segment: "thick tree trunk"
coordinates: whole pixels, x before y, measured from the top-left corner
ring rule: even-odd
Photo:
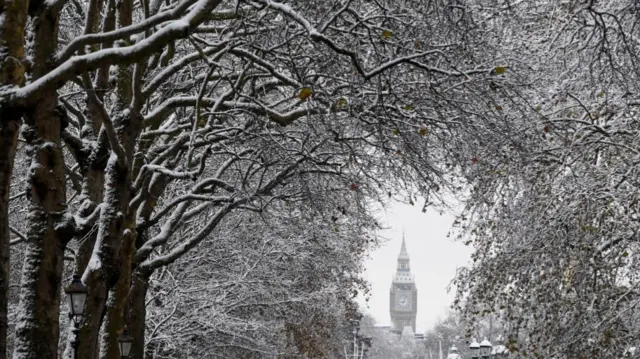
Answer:
[[[130,331],[134,339],[129,359],[144,359],[145,349],[145,335],[146,313],[146,296],[149,285],[149,276],[138,272],[133,275],[131,289],[127,303],[127,307],[125,313],[125,317],[129,325]]]
[[[27,151],[31,159],[29,178],[29,226],[20,291],[19,317],[15,335],[14,359],[26,359],[57,358],[58,352],[61,277],[62,273],[64,248],[73,232],[66,214],[66,186],[65,169],[60,136],[62,130],[63,114],[57,111],[57,92],[48,90],[42,93],[40,98],[25,114],[25,127],[23,135],[28,144]],[[57,4],[58,8],[52,8],[50,2],[40,2],[29,9],[32,20],[33,45],[31,56],[33,60],[32,75],[35,80],[48,72],[51,59],[57,48],[58,19],[61,2]]]
[[[110,291],[107,306],[107,310],[103,326],[100,353],[100,358],[107,359],[117,359],[121,358],[117,338],[127,325],[124,319],[125,310],[131,286],[131,266],[135,244],[135,233],[127,228],[122,239],[122,245],[120,251],[120,257],[122,261],[120,267],[119,279],[116,284]]]
[[[10,252],[9,207],[10,187],[13,170],[21,117],[21,112],[17,109],[5,108],[0,110],[0,358],[7,358],[7,322]],[[24,47],[25,27],[27,18],[28,0],[0,0],[0,86],[21,86],[24,82],[24,67],[21,62],[24,57]]]
[[[97,313],[104,313],[100,337],[100,358],[119,358],[119,351],[117,343],[117,337],[124,327],[123,317],[124,307],[130,286],[132,260],[135,249],[136,230],[135,225],[135,215],[129,212],[129,203],[132,197],[131,190],[132,183],[130,166],[123,166],[116,154],[112,153],[105,171],[105,181],[103,202],[98,228],[98,235],[91,260],[84,275],[90,282],[92,292],[100,288],[100,291],[109,291],[105,302],[103,297],[97,297],[100,301],[90,302],[86,310],[93,310]],[[141,116],[133,111],[124,111],[117,114],[113,122],[120,141],[125,151],[126,163],[130,164],[132,160],[137,137],[141,129],[142,120]]]
[[[32,113],[28,113],[25,120],[27,126],[23,134],[28,143],[28,151],[31,156],[29,226],[27,246],[25,253],[20,292],[20,315],[16,330],[16,339],[14,353],[14,359],[39,358],[57,358],[58,346],[61,276],[63,267],[63,257],[65,244],[70,233],[65,233],[61,229],[65,227],[66,194],[64,165],[60,141],[60,119],[53,115],[57,98],[52,96],[41,100]]]
[[[84,178],[80,200],[82,204],[81,216],[87,216],[93,212],[98,204],[102,201],[104,185],[104,173],[109,155],[109,148],[105,133],[100,131],[102,124],[98,110],[94,107],[98,105],[87,101],[86,115],[88,122],[82,131],[82,138],[87,138],[86,143],[99,143],[94,147],[88,146],[84,149],[87,153],[94,151],[91,155],[83,159],[81,170]],[[106,285],[93,277],[85,282],[89,290],[86,307],[87,313],[79,333],[80,337],[78,351],[78,358],[84,358],[91,359],[96,357],[97,341],[100,325],[102,321],[107,294]],[[86,270],[92,255],[97,238],[97,234],[93,228],[87,228],[85,232],[79,233],[77,238],[82,240],[76,253],[74,273],[81,275]],[[72,354],[69,349],[65,353],[65,358],[71,358]],[[98,81],[99,87],[108,87],[102,81]]]
[[[97,341],[99,330],[104,314],[104,304],[107,298],[107,289],[103,282],[97,277],[83,279],[89,290],[86,302],[86,310],[83,322],[79,332],[79,345],[77,350],[79,359],[92,359],[96,357],[97,345]],[[104,183],[104,174],[96,168],[91,168],[85,175],[85,181],[83,184],[83,201],[86,205],[87,209],[80,214],[87,215],[95,208],[95,204],[100,202],[102,195],[102,187]],[[83,239],[76,253],[75,260],[74,272],[80,275],[84,273],[89,263],[96,240],[97,235],[93,229],[89,229],[86,233],[80,233],[78,237]],[[72,353],[69,347],[65,354],[64,358],[72,358]],[[93,272],[96,276],[100,274],[99,272]]]
[[[104,304],[107,298],[107,289],[105,283],[98,278],[91,278],[84,281],[89,290],[86,306],[87,310],[79,333],[80,337],[78,352],[78,359],[91,359],[96,357],[99,330],[104,314]],[[84,175],[85,179],[81,196],[82,203],[86,203],[86,211],[82,211],[81,215],[85,216],[91,213],[97,203],[100,203],[103,195],[105,161],[101,161],[102,156],[107,156],[105,152],[91,157],[96,160],[90,163]],[[91,228],[85,233],[80,233],[78,237],[83,239],[76,253],[74,273],[82,274],[86,269],[89,263],[97,237],[95,231]],[[64,358],[71,358],[71,351],[67,350]],[[100,274],[96,271],[95,276]]]
[[[104,197],[102,201],[103,205],[99,221],[97,238],[93,251],[92,257],[84,273],[83,279],[89,288],[89,295],[87,299],[86,310],[88,314],[81,335],[82,349],[78,359],[92,359],[97,351],[99,357],[104,355],[107,347],[106,343],[112,342],[118,335],[121,327],[114,330],[114,314],[108,314],[107,307],[111,310],[117,310],[118,302],[123,301],[121,291],[122,287],[129,281],[130,272],[123,266],[127,256],[122,256],[123,252],[132,251],[132,246],[125,243],[135,241],[135,231],[125,217],[128,211],[131,181],[129,171],[118,164],[116,155],[112,154],[106,169]],[[133,146],[128,146],[127,153],[132,154]],[[82,344],[83,339],[87,344]],[[119,316],[122,317],[122,309]]]
[[[106,169],[104,203],[99,225],[98,238],[93,254],[98,256],[100,264],[99,268],[89,268],[91,272],[102,272],[101,277],[109,290],[106,307],[106,312],[101,332],[100,345],[100,358],[119,359],[119,350],[117,342],[118,335],[124,328],[123,313],[130,286],[132,264],[136,237],[135,214],[130,213],[129,203],[132,197],[131,190],[131,166],[123,166],[118,162],[116,154],[112,154]],[[118,136],[124,148],[128,165],[133,159],[133,153],[137,137],[140,133],[142,117],[130,110],[126,115],[121,114],[114,122],[118,131]]]
[[[83,277],[83,281],[89,290],[85,306],[85,315],[82,326],[79,333],[80,337],[80,341],[78,349],[78,359],[92,359],[97,358],[99,354],[98,347],[98,340],[100,327],[104,317],[105,311],[105,306],[108,291],[106,287],[106,283],[99,278],[101,272],[91,272],[91,277],[87,277],[85,272],[85,277]],[[71,357],[66,355],[65,357]]]
[[[6,340],[7,336],[7,321],[9,278],[10,250],[9,245],[10,241],[9,220],[9,207],[10,187],[19,130],[19,114],[6,111],[0,112],[0,212],[0,358],[6,358],[7,350]]]
[[[133,195],[131,192],[133,155],[137,139],[142,128],[142,118],[138,112],[139,108],[132,108],[132,72],[130,66],[118,65],[116,87],[117,103],[115,107],[120,110],[115,114],[113,122],[126,158],[120,159],[113,153],[107,165],[105,181],[104,204],[99,226],[99,241],[96,245],[100,254],[102,276],[107,279],[107,286],[109,290],[106,306],[106,312],[101,330],[100,345],[100,359],[120,359],[120,354],[117,338],[126,326],[123,317],[131,282],[132,261],[135,249],[136,233],[135,213],[131,213],[129,205]],[[132,24],[133,0],[121,0],[117,6],[117,23],[120,28]]]

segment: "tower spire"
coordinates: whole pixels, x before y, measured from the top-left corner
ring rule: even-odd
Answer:
[[[404,230],[403,231],[402,242],[401,249],[400,253],[398,257],[400,259],[409,259],[409,255],[406,247],[406,243],[405,239]]]
[[[404,229],[403,227],[401,249],[397,259],[397,269],[393,279],[390,294],[390,304],[391,318],[393,325],[394,331],[403,333],[403,335],[411,333],[412,337],[416,329],[417,295],[417,291],[414,277],[410,270],[410,260],[407,248]]]

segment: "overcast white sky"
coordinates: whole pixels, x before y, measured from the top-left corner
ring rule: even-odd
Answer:
[[[385,212],[381,213],[380,219],[388,229],[379,234],[389,240],[380,248],[371,254],[366,264],[365,278],[371,283],[371,292],[369,302],[365,302],[363,297],[359,298],[360,305],[375,318],[379,325],[390,325],[389,306],[389,291],[392,277],[396,269],[397,259],[401,246],[403,227],[405,232],[407,248],[410,255],[411,270],[415,277],[418,294],[418,307],[416,329],[419,334],[433,326],[446,313],[455,295],[454,290],[447,293],[447,287],[456,273],[456,268],[468,264],[472,249],[459,242],[455,242],[447,236],[454,219],[452,214],[440,214],[431,209],[422,214],[420,205],[413,206],[402,204],[394,204]]]

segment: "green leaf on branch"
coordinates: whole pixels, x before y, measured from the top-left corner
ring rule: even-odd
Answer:
[[[313,92],[311,88],[307,87],[304,87],[299,91],[298,96],[301,99],[299,100],[303,100],[303,101],[307,99],[311,96]]]
[[[197,128],[201,128],[205,127],[206,123],[207,122],[205,118],[201,116],[198,120],[197,123]]]

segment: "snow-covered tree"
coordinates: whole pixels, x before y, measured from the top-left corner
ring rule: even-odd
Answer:
[[[636,40],[637,4],[631,1],[535,1],[502,3],[490,1],[468,2],[478,11],[494,35],[487,37],[496,53],[505,61],[505,73],[495,87],[511,103],[503,108],[517,130],[509,132],[511,147],[480,159],[477,168],[466,175],[471,184],[467,212],[460,220],[461,227],[476,249],[473,266],[459,276],[459,304],[464,306],[466,317],[481,316],[494,311],[503,319],[511,336],[510,349],[522,355],[562,358],[583,357],[616,358],[638,343],[639,328],[635,319],[638,311],[637,210],[637,140],[638,44]]]
[[[195,248],[217,241],[218,228],[238,212],[260,214],[279,202],[302,201],[324,205],[316,208],[326,220],[368,211],[368,202],[400,194],[411,203],[418,193],[428,199],[425,206],[437,200],[439,192],[451,184],[445,169],[476,160],[474,156],[460,149],[477,137],[475,128],[497,111],[486,88],[494,76],[495,60],[480,58],[477,44],[485,40],[471,29],[472,19],[456,7],[420,1],[351,1],[325,2],[253,0],[97,0],[0,1],[0,61],[3,75],[0,90],[0,209],[0,257],[5,265],[10,241],[23,242],[19,258],[23,258],[13,349],[13,358],[53,358],[59,354],[60,331],[68,324],[61,318],[61,288],[69,273],[80,274],[89,291],[80,337],[79,358],[118,358],[117,337],[127,323],[136,337],[132,358],[142,358],[146,318],[142,309],[152,276],[170,265],[187,263]],[[16,152],[24,150],[28,176],[12,180],[27,187],[15,193],[10,181]],[[0,272],[0,334],[6,329],[8,266]],[[26,201],[27,222],[15,226],[16,213],[8,215],[9,201]],[[362,257],[363,248],[351,254],[355,264]],[[73,258],[73,266],[65,271],[65,258]],[[359,210],[349,212],[344,200]]]
[[[204,358],[215,356],[240,358],[244,357],[305,354],[311,357],[336,356],[343,352],[342,327],[355,307],[354,295],[362,286],[359,276],[361,263],[354,260],[354,252],[361,252],[369,245],[364,232],[349,229],[343,221],[338,232],[318,218],[313,218],[297,210],[283,210],[287,217],[276,219],[266,213],[259,217],[237,214],[210,235],[220,239],[208,242],[199,247],[199,255],[186,257],[151,277],[148,304],[131,310],[132,316],[147,308],[148,326],[147,353],[160,353],[162,357],[178,357],[188,355]]]

